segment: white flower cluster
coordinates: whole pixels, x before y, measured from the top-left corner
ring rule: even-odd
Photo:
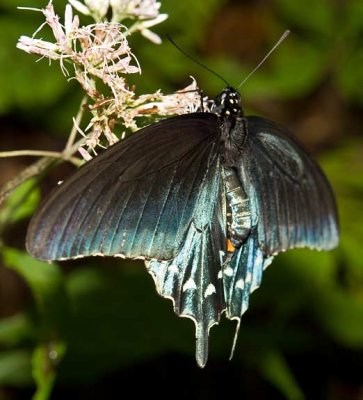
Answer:
[[[85,108],[93,115],[86,129],[87,147],[94,150],[100,143],[100,138],[103,134],[110,145],[119,140],[114,133],[115,124],[118,123],[132,130],[138,129],[136,117],[151,115],[163,116],[193,111],[201,104],[195,80],[189,87],[174,94],[165,96],[159,91],[153,94],[147,94],[138,97],[125,81],[128,74],[141,73],[140,67],[128,44],[127,36],[135,32],[140,32],[155,43],[160,43],[160,37],[148,29],[165,20],[168,15],[159,13],[160,3],[153,0],[84,0],[84,4],[77,0],[70,0],[65,10],[64,25],[55,11],[51,0],[43,10],[32,9],[43,12],[45,21],[32,37],[21,36],[16,47],[20,49],[53,60],[59,60],[63,73],[71,79],[76,79],[92,101]],[[51,28],[55,41],[51,42],[35,38],[46,24]],[[84,15],[92,16],[96,23],[81,27],[79,15],[74,15],[73,8]],[[130,19],[132,23],[130,28],[120,23]],[[112,14],[111,21],[105,18]],[[105,95],[104,86],[109,89]]]
[[[167,19],[168,15],[159,13],[161,3],[154,0],[84,0],[84,3],[77,0],[69,0],[69,3],[80,13],[93,17],[97,23],[98,22],[102,21],[106,16],[110,8],[112,12],[112,17],[111,22],[119,22],[128,19],[137,20],[128,30],[128,34],[139,31],[148,39],[157,44],[161,43],[160,37],[149,29],[149,28],[162,22]]]

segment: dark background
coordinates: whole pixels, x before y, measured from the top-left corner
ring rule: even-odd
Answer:
[[[30,185],[20,188],[6,202],[0,211],[0,400],[30,399],[38,386],[38,399],[107,399],[123,397],[130,391],[135,396],[182,397],[212,399],[234,396],[249,399],[352,399],[363,399],[363,135],[363,2],[359,0],[304,0],[239,1],[205,0],[163,0],[161,11],[169,13],[169,20],[153,29],[161,35],[168,33],[188,52],[220,74],[233,86],[237,86],[269,50],[286,29],[292,30],[290,36],[258,71],[241,88],[245,111],[272,119],[290,128],[324,169],[336,193],[341,225],[341,242],[339,248],[329,253],[298,250],[279,255],[265,273],[262,286],[251,297],[250,307],[244,316],[235,357],[230,363],[228,358],[234,332],[234,323],[223,318],[219,326],[212,328],[210,358],[204,371],[197,367],[194,358],[194,327],[190,320],[177,318],[173,313],[171,302],[158,296],[143,264],[111,259],[96,259],[49,265],[32,260],[24,251],[24,240],[27,224],[42,195],[74,169],[65,164],[47,176],[38,190],[30,192]],[[49,66],[47,60],[39,61],[15,48],[18,36],[32,34],[43,21],[40,13],[17,10],[15,5],[45,7],[45,1],[0,0],[0,151],[24,149],[62,150],[83,94],[74,80],[67,82],[56,62]],[[129,42],[144,71],[140,77],[129,77],[139,94],[160,90],[170,93],[189,84],[192,74],[207,95],[214,97],[225,84],[179,53],[166,39],[159,47],[135,34]],[[28,157],[0,158],[0,184],[6,183],[34,160]],[[54,1],[55,8],[62,17],[65,1]],[[53,394],[48,395],[54,380]]]

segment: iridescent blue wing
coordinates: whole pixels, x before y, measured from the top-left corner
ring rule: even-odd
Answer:
[[[272,261],[273,255],[291,248],[302,247],[327,250],[335,247],[338,242],[338,227],[335,201],[330,185],[319,167],[306,153],[287,130],[273,122],[257,117],[247,117],[247,139],[241,155],[241,164],[237,171],[240,183],[247,195],[251,220],[251,230],[243,243],[234,253],[230,261],[223,266],[223,281],[227,308],[226,313],[227,317],[238,321],[231,357],[232,356],[236,342],[242,314],[247,310],[250,295],[261,283],[263,271]]]
[[[219,127],[216,115],[203,113],[171,118],[148,127],[112,147],[88,163],[52,193],[31,221],[27,237],[27,249],[35,257],[46,260],[65,259],[96,255],[119,255],[130,258],[144,258],[148,260],[147,266],[155,281],[158,292],[163,296],[173,300],[175,312],[179,315],[191,318],[196,326],[198,364],[203,367],[207,361],[208,347],[208,336],[211,326],[217,323],[225,307],[221,268],[226,245],[225,195],[222,179],[219,145]]]
[[[202,113],[196,113],[167,119],[147,127],[111,147],[88,163],[52,192],[32,219],[28,230],[26,243],[28,251],[35,257],[44,260],[58,260],[97,255],[104,255],[164,260],[173,259],[179,252],[184,243],[193,220],[198,220],[201,212],[208,216],[216,198],[207,198],[202,205],[200,198],[200,191],[208,174],[212,171],[217,174],[219,135],[216,115]]]
[[[195,322],[197,343],[196,356],[198,365],[202,367],[206,364],[208,353],[208,337],[210,328],[219,322],[220,316],[225,309],[224,293],[221,268],[226,250],[226,212],[224,188],[222,180],[220,162],[218,161],[216,168],[210,169],[206,175],[206,179],[200,188],[200,194],[196,206],[196,212],[189,228],[187,236],[179,253],[174,259],[167,261],[151,260],[147,265],[148,270],[152,274],[159,294],[173,300],[174,310],[177,315],[190,318]]]
[[[249,295],[261,285],[263,270],[272,262],[273,256],[265,256],[259,246],[257,235],[257,231],[254,227],[241,247],[237,249],[230,262],[224,265],[223,272],[223,278],[226,302],[228,306],[226,314],[229,319],[239,319],[248,308],[249,302]]]
[[[259,117],[247,117],[247,127],[248,133],[246,147],[243,152],[241,166],[238,171],[239,176],[250,201],[253,224],[257,225],[259,247],[265,256],[272,255],[285,250],[298,247],[305,247],[322,250],[330,250],[338,245],[338,227],[336,205],[332,190],[325,176],[320,168],[300,146],[287,129],[275,123]]]
[[[230,261],[223,266],[223,279],[226,307],[226,317],[232,320],[238,320],[230,357],[232,358],[235,348],[239,331],[241,318],[244,312],[248,310],[250,294],[261,285],[262,278],[264,269],[272,262],[274,256],[266,256],[259,246],[257,229],[255,226],[251,231],[241,247],[236,250]]]

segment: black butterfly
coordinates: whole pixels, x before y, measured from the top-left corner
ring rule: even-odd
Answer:
[[[153,277],[159,294],[173,300],[175,314],[193,319],[196,327],[196,357],[198,365],[203,367],[207,360],[209,331],[224,311],[229,319],[239,320],[248,307],[250,293],[260,285],[263,271],[271,262],[274,255],[292,248],[305,247],[321,250],[330,250],[338,245],[337,213],[333,192],[322,171],[285,128],[264,118],[243,115],[239,93],[228,86],[215,100],[211,112],[198,112],[166,119],[149,126],[111,147],[89,162],[50,194],[31,221],[27,235],[27,251],[40,260],[64,260],[87,256],[104,255],[146,260],[147,268]]]

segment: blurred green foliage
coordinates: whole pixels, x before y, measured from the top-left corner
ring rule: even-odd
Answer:
[[[292,29],[291,36],[241,89],[248,109],[264,113],[272,101],[290,113],[285,120],[294,120],[297,113],[318,99],[318,114],[322,88],[329,88],[328,96],[338,99],[339,115],[331,113],[331,124],[345,129],[339,134],[324,140],[325,148],[319,159],[336,193],[341,223],[341,245],[329,254],[298,249],[278,256],[266,272],[262,286],[251,298],[251,307],[243,319],[235,358],[229,366],[225,362],[233,334],[234,325],[225,321],[211,332],[211,364],[218,362],[221,369],[231,368],[250,398],[303,399],[359,398],[339,396],[329,390],[339,384],[362,386],[363,382],[354,379],[356,366],[363,367],[363,140],[361,136],[363,95],[363,4],[361,0],[335,1],[304,1],[276,0],[265,5],[259,3],[251,14],[251,3],[216,0],[184,1],[164,0],[161,11],[169,13],[169,19],[156,30],[161,34],[168,33],[190,53],[225,77],[233,85],[237,85],[257,63],[285,29]],[[22,248],[11,247],[4,232],[21,227],[24,236],[26,222],[40,201],[40,189],[31,181],[19,187],[7,200],[0,210],[1,253],[3,267],[14,272],[29,287],[31,295],[26,305],[12,315],[4,315],[0,322],[0,385],[17,388],[36,387],[33,399],[48,399],[55,379],[57,387],[93,383],[116,371],[125,371],[169,354],[178,354],[187,357],[194,375],[201,377],[194,367],[194,334],[192,322],[174,317],[171,303],[156,296],[152,281],[140,263],[96,259],[62,265],[41,263],[28,256]],[[6,122],[9,114],[56,134],[67,134],[82,95],[73,82],[68,82],[55,62],[50,68],[45,60],[38,61],[14,47],[20,34],[31,35],[42,22],[41,15],[34,12],[17,10],[13,1],[3,0],[0,5],[0,20],[2,31],[0,50],[0,113]],[[190,75],[196,76],[201,87],[210,95],[218,93],[224,84],[180,53],[166,41],[159,48],[138,36],[130,41],[143,69],[142,75],[134,78],[139,94],[161,88],[165,93],[187,85]],[[235,12],[242,32],[230,32],[229,40],[243,53],[243,42],[255,41],[259,56],[242,63],[239,55],[214,50],[217,46],[213,38],[224,35],[223,24],[233,23],[227,9],[245,10],[246,14]],[[256,14],[260,25],[259,35],[242,37],[244,22],[250,27]],[[252,375],[257,383],[265,382],[269,397],[247,387]],[[33,0],[18,0],[18,6],[43,7],[45,2]],[[64,10],[64,1],[53,1],[57,10]],[[350,361],[344,364],[345,372],[338,365],[341,359]],[[274,108],[267,111],[273,119]],[[202,372],[208,377],[209,369]]]

